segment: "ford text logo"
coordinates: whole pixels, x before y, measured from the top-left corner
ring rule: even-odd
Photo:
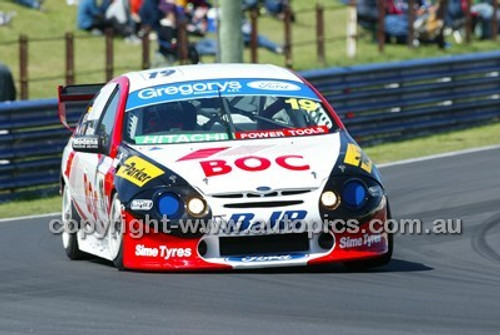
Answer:
[[[279,91],[296,91],[300,90],[300,87],[294,84],[278,81],[254,81],[249,83],[246,85],[252,88],[262,90]]]

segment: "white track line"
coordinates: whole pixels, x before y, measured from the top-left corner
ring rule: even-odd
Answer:
[[[432,155],[411,159],[402,160],[388,163],[381,164],[377,164],[377,168],[382,168],[395,166],[414,163],[430,160],[443,158],[485,151],[491,150],[500,149],[500,145],[493,145],[489,146],[469,149]],[[12,221],[32,219],[37,218],[41,218],[53,216],[60,215],[60,212],[53,213],[37,215],[32,215],[12,218],[8,218],[0,219],[0,223],[8,222]]]
[[[43,214],[33,215],[23,216],[19,217],[7,218],[0,219],[0,223],[11,222],[9,221],[27,220],[32,219],[49,217],[54,216],[60,216],[61,214],[60,212],[56,212],[54,213]]]
[[[458,151],[448,152],[440,154],[431,155],[417,158],[403,160],[387,163],[381,164],[377,164],[377,168],[382,168],[395,166],[414,163],[430,160],[443,158],[461,155],[466,154],[474,153],[491,150],[500,149],[500,145],[492,145],[490,146],[462,150]]]

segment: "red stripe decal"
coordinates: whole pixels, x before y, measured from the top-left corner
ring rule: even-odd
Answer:
[[[183,161],[190,160],[207,158],[211,156],[224,150],[228,149],[228,147],[220,147],[222,148],[217,148],[201,149],[193,152],[185,156],[178,159],[177,161]]]

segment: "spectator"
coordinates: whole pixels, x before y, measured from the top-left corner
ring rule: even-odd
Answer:
[[[158,7],[162,16],[159,22],[159,29],[157,30],[159,47],[159,53],[170,63],[176,62],[178,55],[178,47],[179,47],[177,38],[178,34],[178,22],[184,18],[186,13],[185,12],[184,7],[180,6],[173,0],[159,0]],[[191,63],[198,63],[199,61],[198,54],[193,45],[188,45],[188,57]]]
[[[257,36],[257,43],[259,47],[262,47],[274,53],[280,54],[283,53],[283,48],[263,35],[259,34]],[[247,47],[251,44],[251,35],[252,27],[250,23],[245,19],[242,24],[242,28],[243,38],[244,42]]]
[[[128,0],[112,0],[105,13],[105,19],[108,23],[110,27],[112,27],[115,34],[128,38],[131,41],[135,42],[133,32],[134,32],[133,23],[131,19],[130,9]]]
[[[384,25],[385,33],[388,38],[395,37],[398,43],[406,43],[407,38],[409,29],[408,16],[408,8],[407,3],[399,0],[387,0],[386,7],[386,13]]]
[[[492,21],[494,13],[494,10],[492,5],[491,0],[484,1],[476,1],[471,8],[471,12],[475,17],[475,29],[476,33],[480,38],[485,39],[491,38],[492,25]],[[500,11],[497,11],[496,15],[499,23],[500,23]]]
[[[408,2],[404,0],[387,0],[386,5],[386,13],[384,25],[387,40],[390,40],[391,37],[395,37],[397,43],[406,43],[408,36],[409,29],[408,12]],[[418,40],[425,41],[433,41],[443,26],[443,22],[437,18],[437,6],[431,6],[426,0],[418,0],[414,2],[416,6],[415,10],[416,18],[414,24],[415,32],[418,39],[414,41],[418,44]]]
[[[160,21],[162,18],[162,13],[159,8],[159,0],[144,0],[141,7],[140,6],[139,15],[142,26],[148,27],[154,31],[158,31],[160,27]]]
[[[77,15],[77,25],[79,29],[88,31],[92,31],[96,33],[101,32],[105,29],[110,26],[110,23],[106,21],[105,17],[105,13],[108,3],[104,1],[101,6],[98,6],[96,0],[79,0]]]
[[[378,21],[378,11],[377,0],[358,0],[356,3],[357,8],[357,12],[358,22],[363,28],[371,30],[375,30],[376,25]],[[349,3],[349,1],[344,1],[345,5]]]
[[[130,17],[132,21],[133,25],[134,32],[136,32],[136,33],[140,30],[142,22],[139,12],[144,2],[144,0],[130,0]]]
[[[197,50],[200,55],[216,55],[218,47],[217,43],[214,39],[206,38],[199,41],[196,45]],[[266,37],[258,33],[257,40],[258,47],[262,47],[274,53],[280,54],[283,53],[283,49],[280,45],[273,42]],[[249,46],[251,42],[251,24],[246,20],[244,20],[241,27],[243,35],[243,39],[245,46]]]
[[[207,1],[203,0],[188,0],[183,2],[186,4],[183,6],[187,18],[189,22],[187,26],[187,29],[189,33],[194,35],[203,36],[207,33],[208,29],[208,21],[207,14],[211,7]]]
[[[16,91],[14,82],[12,74],[9,68],[2,63],[0,63],[0,101],[12,101],[16,99]]]
[[[261,1],[257,0],[243,0],[243,6],[244,10],[249,10],[254,9],[259,7],[259,2],[263,2],[263,7],[266,13],[270,15],[278,18],[282,20],[284,19],[286,6],[289,6],[289,0],[265,0]],[[292,13],[292,21],[294,20],[294,16]]]
[[[38,10],[42,10],[42,6],[45,0],[14,0],[14,2],[27,7]]]

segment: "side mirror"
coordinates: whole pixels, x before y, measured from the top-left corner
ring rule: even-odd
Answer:
[[[73,150],[78,152],[93,153],[99,154],[100,153],[104,154],[105,150],[102,139],[97,135],[77,135],[73,138],[72,145]]]

